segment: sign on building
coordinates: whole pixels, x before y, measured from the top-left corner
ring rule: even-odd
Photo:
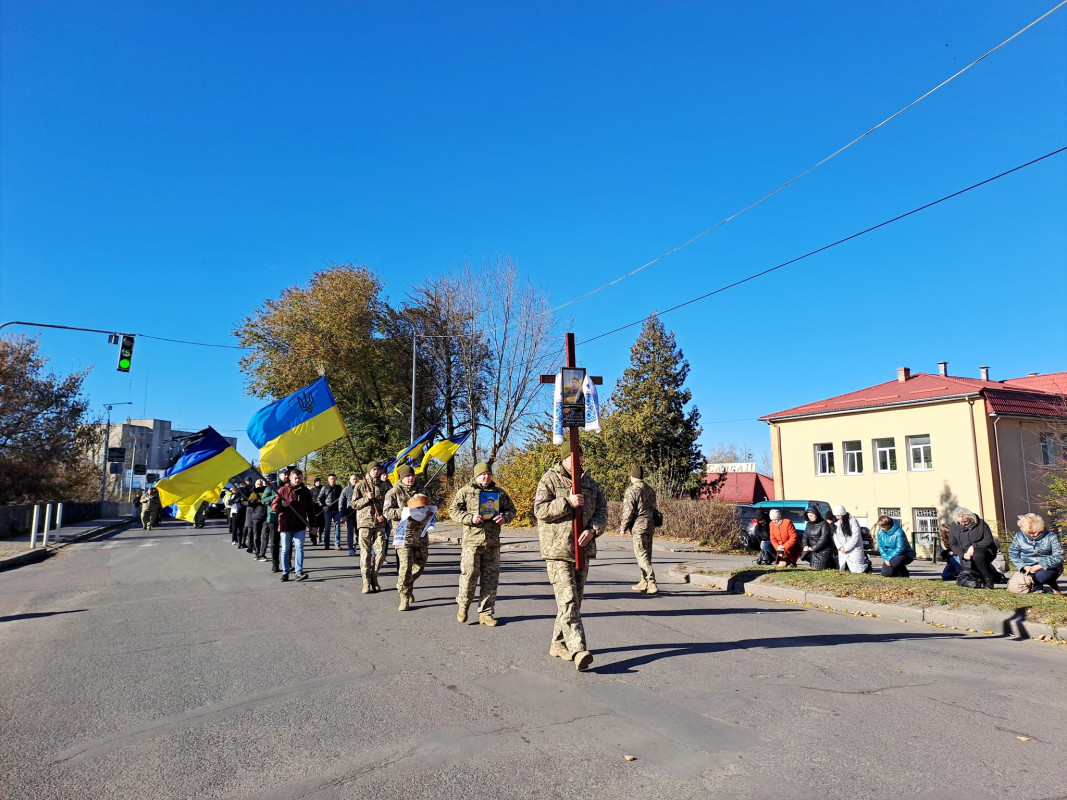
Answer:
[[[725,472],[731,473],[750,472],[757,472],[756,462],[724,462],[722,463],[708,463],[706,472],[719,474]]]

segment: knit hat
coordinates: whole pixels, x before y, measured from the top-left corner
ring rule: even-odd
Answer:
[[[420,493],[414,495],[408,500],[406,505],[410,509],[420,508],[421,507],[431,505],[431,499],[425,494]]]
[[[832,507],[832,512],[835,516],[840,517],[847,513],[845,506],[839,504]]]
[[[644,475],[644,471],[642,466],[636,465],[631,468],[630,474],[630,478],[643,479]]]
[[[409,465],[406,464],[401,466],[397,469],[397,473],[398,479],[402,479],[411,476],[415,475],[413,468]]]
[[[560,447],[560,454],[561,460],[567,458],[571,453],[570,439],[567,435]],[[577,451],[580,456],[581,453],[580,445]]]
[[[478,462],[474,467],[473,471],[473,475],[476,479],[480,475],[486,473],[492,473],[492,470],[488,464],[484,462]]]
[[[777,520],[781,519],[781,514],[780,510],[776,509],[771,509],[769,513],[770,520]]]
[[[368,463],[366,468],[368,473],[375,468],[380,469],[381,467],[380,463],[376,461],[372,461]]]

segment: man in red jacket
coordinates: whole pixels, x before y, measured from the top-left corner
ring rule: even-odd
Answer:
[[[303,570],[303,543],[313,504],[311,493],[302,482],[302,470],[293,467],[289,472],[289,483],[281,485],[272,503],[272,508],[279,513],[277,523],[280,536],[280,556],[282,572],[281,581],[288,581],[291,565],[298,581],[306,580],[309,576]],[[293,552],[292,565],[288,556],[291,548]]]

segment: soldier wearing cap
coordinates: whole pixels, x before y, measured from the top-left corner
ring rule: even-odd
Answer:
[[[404,611],[414,606],[413,585],[423,571],[428,560],[428,538],[424,532],[431,518],[430,509],[432,501],[426,494],[414,493],[406,502],[407,514],[404,518],[403,541],[399,539],[395,542],[398,561],[397,590],[400,596],[399,610]],[[400,536],[399,521],[396,535]]]
[[[641,580],[631,588],[636,591],[654,595],[659,591],[651,562],[653,533],[655,528],[653,516],[657,506],[656,492],[644,482],[644,471],[642,466],[636,465],[631,469],[630,476],[631,484],[624,493],[621,512],[620,535],[632,535],[634,553],[641,573]]]
[[[539,481],[534,502],[534,515],[537,520],[541,555],[546,561],[547,572],[555,594],[557,613],[549,655],[574,661],[578,671],[585,670],[592,662],[592,655],[588,650],[581,615],[581,606],[590,560],[596,556],[596,538],[603,534],[607,518],[607,503],[596,481],[586,471],[581,475],[580,494],[572,494],[573,455],[570,450],[569,441],[565,440],[561,449],[562,461],[548,470]],[[577,543],[584,551],[580,568],[576,569],[572,521],[579,513],[582,529]]]
[[[500,535],[501,525],[511,521],[515,515],[515,507],[507,493],[495,484],[490,466],[483,461],[475,465],[472,482],[455,492],[449,510],[449,517],[463,525],[461,571],[457,601],[458,605],[457,620],[462,623],[467,621],[468,608],[476,587],[480,584],[479,623],[492,627],[496,626],[495,610],[500,568]],[[493,492],[499,495],[493,516],[482,516],[482,492]]]
[[[375,562],[375,551],[384,561],[384,553],[386,529],[386,519],[383,514],[385,491],[379,480],[380,464],[372,460],[367,466],[367,472],[364,478],[355,485],[352,494],[351,507],[356,511],[356,526],[358,534],[363,584],[362,593],[367,593],[380,591],[377,576],[377,569],[380,564]]]

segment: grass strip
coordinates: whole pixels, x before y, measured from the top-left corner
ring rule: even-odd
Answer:
[[[1057,628],[1067,627],[1067,597],[1044,593],[1020,595],[1010,593],[1003,589],[983,590],[962,588],[953,583],[923,579],[885,578],[879,575],[861,575],[830,570],[755,568],[749,566],[732,570],[709,572],[705,574],[727,575],[741,582],[760,581],[766,583],[793,587],[840,597],[854,597],[864,601],[926,607],[942,605],[949,608],[972,607],[985,607],[1009,613],[1021,608],[1028,609],[1027,619]]]

